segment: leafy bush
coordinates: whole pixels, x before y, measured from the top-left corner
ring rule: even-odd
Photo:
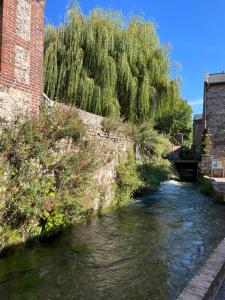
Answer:
[[[118,167],[117,169],[116,188],[116,195],[117,205],[120,206],[128,202],[130,199],[133,193],[137,190],[142,186],[142,182],[138,173],[133,151],[130,151],[128,158],[128,159],[125,163],[121,163]]]
[[[74,111],[68,111],[61,109],[54,109],[51,114],[43,112],[39,117],[33,120],[18,120],[11,126],[3,130],[0,142],[0,195],[1,199],[0,212],[0,235],[1,241],[0,248],[12,243],[39,235],[49,235],[55,232],[62,227],[67,225],[74,221],[83,210],[82,203],[86,195],[86,191],[90,188],[91,175],[96,168],[97,160],[97,149],[96,145],[90,142],[81,142],[84,132],[84,127]]]
[[[147,123],[142,124],[138,129],[136,140],[139,147],[139,151],[141,155],[145,160],[154,159],[158,159],[165,155],[170,151],[171,151],[171,144],[167,138],[163,135],[154,130],[151,124],[146,122]]]
[[[176,145],[177,141],[176,135],[179,133],[183,133],[184,139],[187,143],[191,144],[192,132],[192,109],[188,102],[182,99],[176,103],[177,104],[172,106],[170,105],[160,114],[156,117],[155,121],[154,128],[160,132],[162,132],[169,135],[170,137],[171,142],[175,143]]]
[[[172,175],[173,174],[172,167],[169,161],[161,159],[162,160],[156,161],[139,166],[138,167],[138,172],[140,173],[140,177],[143,183],[144,188],[140,191],[143,193],[149,193],[154,191],[159,187],[160,183],[169,179]]]
[[[125,123],[124,120],[122,118],[118,117],[111,117],[107,118],[104,118],[102,122],[101,121],[101,126],[103,131],[108,134],[116,134],[126,138],[134,139],[135,136],[136,138],[137,133],[137,129],[138,127],[134,124],[130,122],[126,121]]]
[[[104,131],[108,134],[117,132],[122,125],[123,120],[119,117],[112,117],[110,118],[104,118],[102,122],[101,121],[102,130]]]
[[[199,179],[200,187],[200,191],[204,194],[213,198],[215,202],[219,203],[224,205],[225,203],[224,196],[222,192],[217,191],[213,189],[213,186],[211,180],[208,179],[203,177],[200,177]]]
[[[213,196],[213,189],[211,181],[207,179],[203,178],[202,177],[199,181],[200,185],[200,191],[206,195],[211,196]]]

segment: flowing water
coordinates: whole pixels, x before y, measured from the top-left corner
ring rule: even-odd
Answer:
[[[225,237],[225,207],[215,203],[209,198],[200,194],[197,184],[170,182],[163,183],[157,192],[149,196],[135,200],[129,206],[117,211],[110,212],[100,218],[94,218],[86,224],[76,225],[53,240],[22,249],[11,256],[0,259],[0,300],[20,299],[24,300],[43,299],[58,299],[62,300],[73,299],[77,300],[118,299],[147,299],[154,300],[175,299],[185,285],[196,272],[221,240]]]

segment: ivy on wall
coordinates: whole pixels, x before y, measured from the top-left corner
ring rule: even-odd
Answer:
[[[210,129],[204,129],[203,134],[202,132],[202,136],[201,153],[204,154],[210,154],[211,146],[212,145],[211,134],[209,130]]]

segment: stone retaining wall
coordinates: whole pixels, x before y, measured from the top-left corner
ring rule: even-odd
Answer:
[[[125,162],[128,158],[128,154],[132,148],[134,150],[134,142],[130,139],[124,136],[124,134],[119,130],[113,133],[108,133],[103,130],[102,122],[105,118],[76,108],[52,101],[49,99],[47,99],[47,103],[50,108],[57,106],[63,109],[73,109],[77,112],[79,117],[84,124],[86,128],[85,139],[94,141],[100,149],[101,164],[99,168],[95,173],[93,177],[94,186],[96,187],[97,191],[94,201],[85,204],[87,209],[92,209],[95,211],[102,209],[108,208],[114,205],[115,197],[115,181],[117,173],[117,167],[121,162]],[[66,142],[64,145],[64,152],[67,148]]]
[[[80,118],[86,126],[86,130],[87,138],[92,140],[93,139],[97,141],[98,145],[102,150],[101,153],[102,159],[105,163],[95,172],[93,179],[95,183],[98,190],[94,202],[89,204],[91,209],[92,208],[95,210],[108,208],[114,205],[115,197],[115,185],[114,185],[117,173],[117,168],[118,164],[127,160],[129,151],[134,147],[133,141],[124,136],[119,132],[109,134],[103,131],[102,127],[102,123],[105,118],[98,116],[94,114],[83,111],[79,109],[76,109]]]
[[[206,176],[204,176],[204,179],[210,181],[212,185],[213,193],[213,197],[219,202],[225,202],[225,178],[214,178]]]
[[[212,165],[213,157],[212,155],[202,155],[201,158],[201,162],[199,164],[200,173],[205,175],[207,176],[211,176],[211,169]]]
[[[219,159],[225,160],[225,142],[224,138],[225,132],[225,118],[224,120],[225,112],[225,84],[223,83],[218,84],[210,85],[207,90],[206,99],[206,112],[207,128],[209,128],[211,134],[212,144],[211,153],[214,157],[215,160],[221,160]]]
[[[217,295],[221,287],[225,280],[225,238],[219,245],[210,257],[196,275],[185,288],[177,300],[213,300]]]

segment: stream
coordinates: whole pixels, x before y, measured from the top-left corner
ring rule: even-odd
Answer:
[[[160,189],[151,195],[133,200],[130,205],[121,209],[108,212],[103,217],[94,217],[86,223],[82,223],[74,226],[53,239],[21,248],[13,254],[0,259],[0,300],[8,300],[64,299],[87,300],[111,299],[164,300],[171,300],[176,298],[184,287],[195,274],[225,235],[225,206],[215,203],[212,199],[201,194],[198,185],[191,183],[183,183],[170,181],[161,185]]]

